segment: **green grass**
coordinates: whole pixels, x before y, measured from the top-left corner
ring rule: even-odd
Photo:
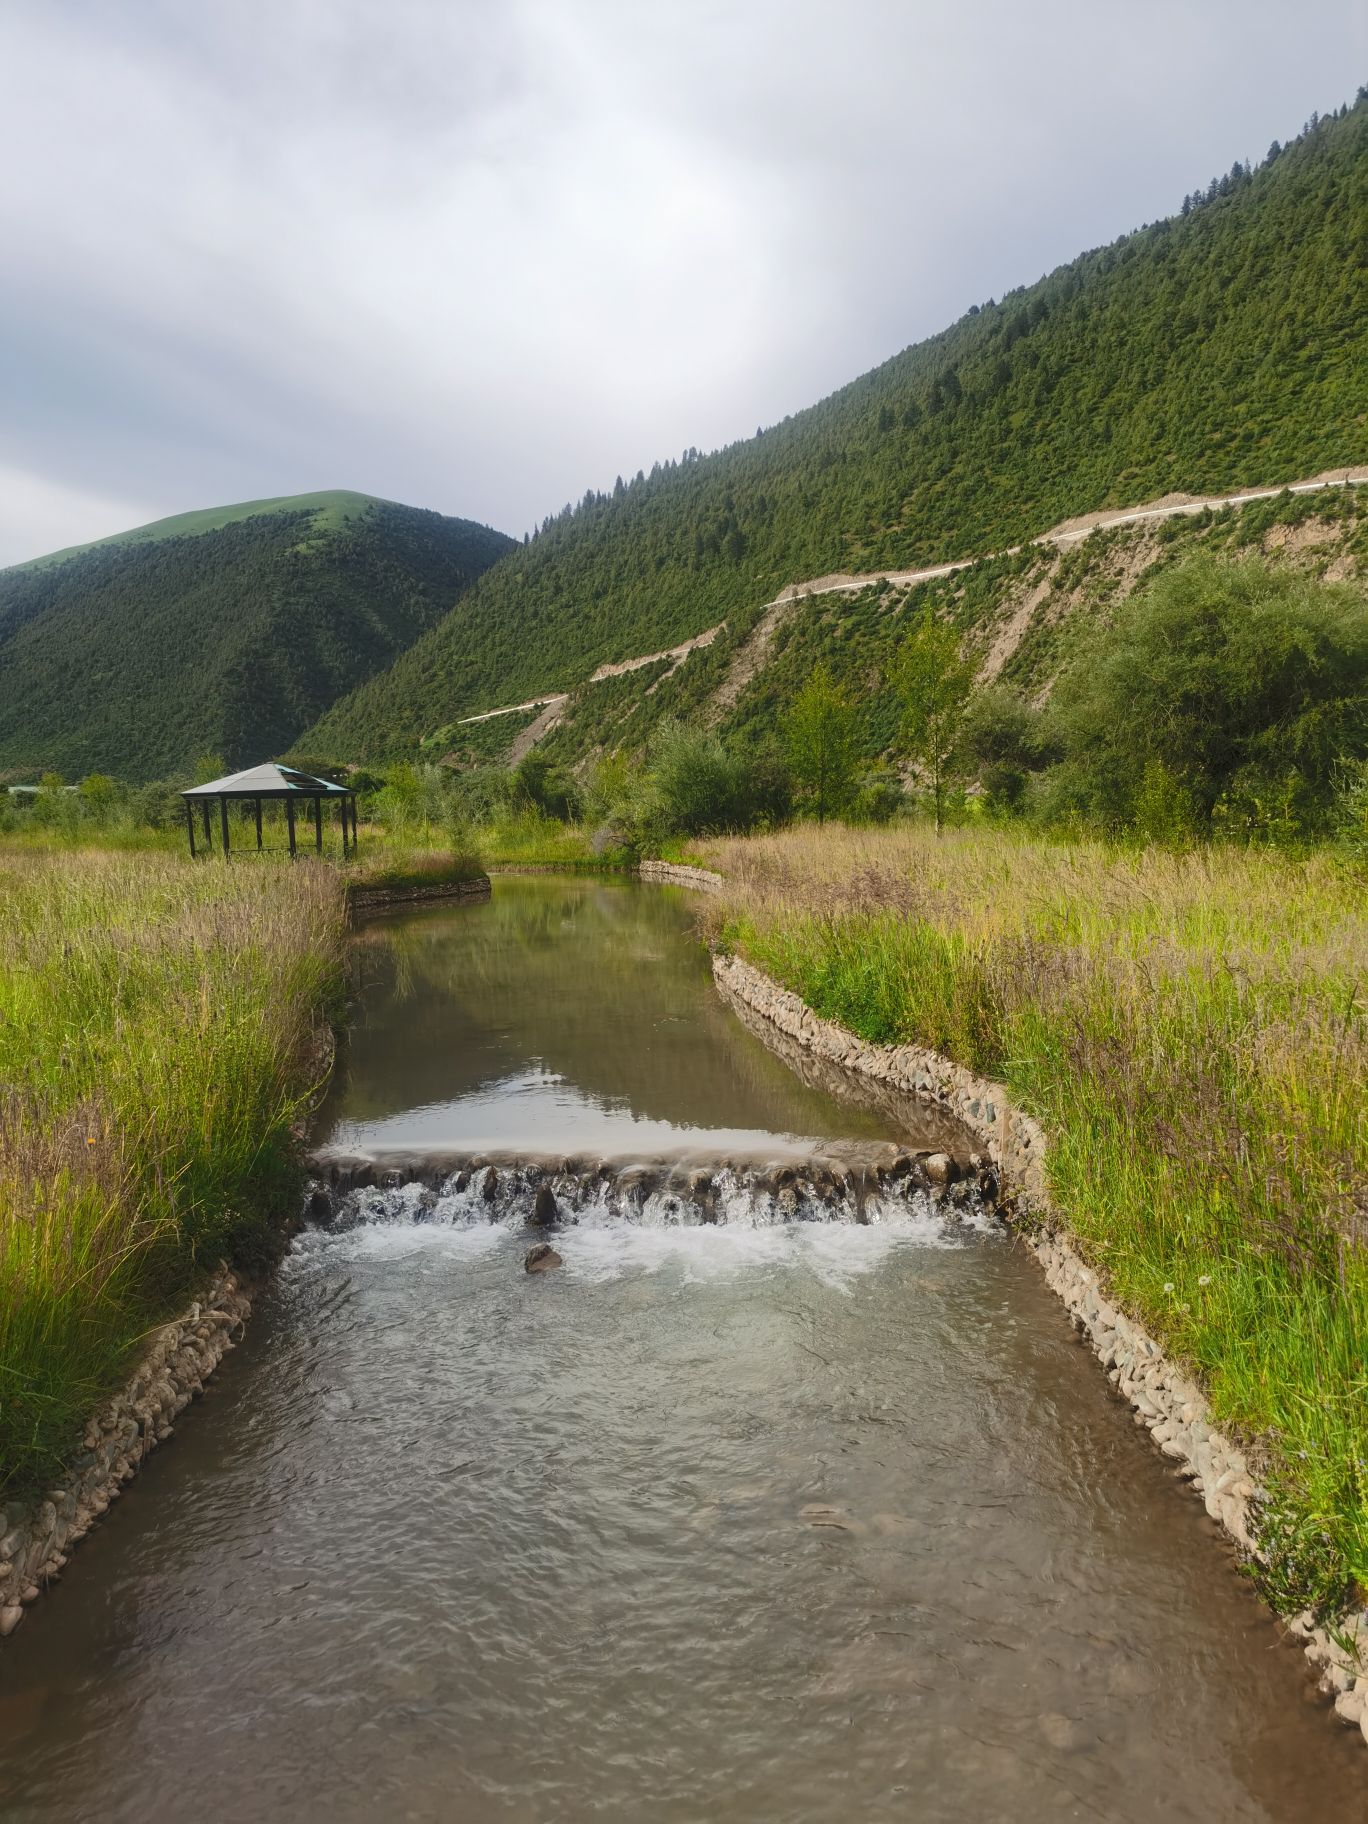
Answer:
[[[32,1492],[69,1457],[91,1408],[120,1380],[139,1341],[224,1256],[248,1265],[269,1258],[281,1218],[296,1206],[301,1180],[294,1133],[323,1067],[321,1030],[340,993],[344,893],[335,868],[265,859],[232,866],[144,854],[6,851],[0,864],[0,1493]]]
[[[482,856],[473,842],[442,843],[440,838],[436,846],[381,837],[372,831],[365,837],[365,848],[344,871],[348,889],[391,890],[465,883],[483,878]]]
[[[252,517],[282,513],[312,512],[311,535],[338,530],[349,521],[358,518],[370,505],[384,504],[379,498],[348,490],[327,490],[293,496],[267,498],[180,513],[100,539],[49,553],[11,568],[23,571],[55,564],[99,547],[149,543],[211,532]]]
[[[512,811],[475,831],[475,841],[489,866],[515,868],[519,866],[611,869],[633,865],[633,858],[618,850],[595,851],[591,830],[581,824],[563,822],[530,808],[522,811]]]
[[[1279,1605],[1331,1609],[1368,1580],[1368,1033],[1362,987],[1368,958],[1368,881],[1336,860],[1214,850],[1187,855],[1054,845],[996,832],[826,830],[696,845],[729,882],[714,916],[720,936],[823,1013],[876,1043],[918,1042],[1005,1082],[1016,1102],[1046,1125],[1053,1201],[1114,1292],[1205,1384],[1216,1421],[1251,1444],[1272,1498],[1262,1538],[1272,1557],[1262,1579]]]

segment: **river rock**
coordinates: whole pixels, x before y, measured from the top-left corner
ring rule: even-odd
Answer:
[[[308,1215],[311,1220],[321,1225],[325,1225],[331,1222],[334,1213],[332,1198],[326,1190],[320,1186],[314,1189],[308,1200]]]
[[[24,1611],[21,1605],[11,1605],[0,1609],[0,1638],[7,1637],[14,1632],[23,1618]]]
[[[525,1271],[530,1274],[546,1272],[563,1265],[562,1257],[547,1243],[542,1243],[530,1248],[525,1257]]]
[[[492,1203],[496,1196],[498,1185],[498,1174],[493,1166],[489,1166],[484,1173],[481,1183],[481,1196],[486,1203]]]
[[[929,1155],[924,1162],[924,1170],[928,1179],[933,1185],[946,1186],[953,1183],[959,1174],[956,1163],[950,1155],[943,1153]]]
[[[543,1228],[555,1227],[560,1218],[560,1212],[554,1194],[549,1186],[543,1183],[537,1188],[530,1220],[531,1225]]]

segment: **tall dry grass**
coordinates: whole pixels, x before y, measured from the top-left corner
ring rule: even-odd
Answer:
[[[1283,1601],[1333,1605],[1354,1581],[1368,1589],[1368,1014],[1368,880],[1334,859],[1212,849],[1185,854],[1049,844],[1012,833],[827,830],[703,844],[707,860],[727,877],[718,933],[824,1013],[874,1041],[925,1043],[1005,1084],[1048,1127],[1053,1198],[1118,1295],[1203,1377],[1218,1419],[1256,1442],[1267,1456],[1271,1593]]]
[[[225,1253],[248,1261],[267,1246],[271,1228],[298,1190],[293,1129],[321,1067],[320,1024],[338,992],[344,914],[342,884],[331,868],[251,861],[233,864],[87,851],[0,854],[0,1490],[25,1490],[41,1482],[69,1451],[90,1406],[116,1379],[141,1334]]]

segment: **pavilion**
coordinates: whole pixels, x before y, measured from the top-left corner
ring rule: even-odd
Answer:
[[[316,852],[323,852],[323,807],[325,800],[339,804],[344,859],[354,850],[357,840],[356,794],[353,790],[276,763],[265,763],[186,790],[181,795],[185,804],[191,856],[197,856],[195,820],[196,805],[201,809],[205,853],[213,852],[211,803],[218,802],[222,854],[230,854],[229,804],[235,802],[253,802],[255,809],[256,850],[263,850],[262,802],[281,801],[285,807],[290,856],[298,854],[296,808],[300,803],[311,806]]]

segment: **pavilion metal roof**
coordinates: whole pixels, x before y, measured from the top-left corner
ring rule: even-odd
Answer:
[[[351,796],[352,788],[339,785],[275,763],[265,763],[183,791],[180,796],[187,798],[243,797],[250,798],[271,796],[290,797]]]

